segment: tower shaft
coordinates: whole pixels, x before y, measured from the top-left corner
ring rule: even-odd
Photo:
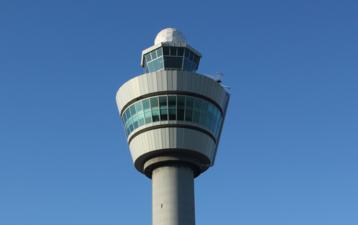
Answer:
[[[153,170],[152,175],[152,225],[195,225],[195,214],[194,191],[194,175],[192,169],[184,165],[171,165],[167,166],[162,166]]]

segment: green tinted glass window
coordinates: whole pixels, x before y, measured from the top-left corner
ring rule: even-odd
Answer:
[[[150,103],[152,108],[157,107],[158,107],[158,98],[156,97],[154,97],[150,99]]]
[[[138,120],[138,127],[140,127],[144,125],[145,123],[144,117],[144,113],[142,111],[139,115]]]
[[[159,57],[163,55],[163,53],[162,48],[160,48],[156,50],[157,52],[157,56]]]
[[[136,113],[134,105],[133,104],[130,108],[130,112],[132,116],[133,115]]]
[[[159,108],[152,108],[152,121],[155,122],[156,122],[160,120],[159,113]]]
[[[126,110],[126,112],[125,112],[127,120],[129,119],[130,115],[130,110]]]
[[[155,50],[151,52],[151,57],[152,59],[156,59],[157,57],[156,51]]]
[[[216,138],[219,135],[223,120],[222,115],[218,107],[206,100],[196,97],[180,95],[163,95],[144,99],[138,101],[131,105],[123,112],[122,117],[127,135],[129,135],[135,130],[145,125],[161,121],[186,121],[197,125],[209,130]]]
[[[142,111],[142,102],[140,101],[136,103],[135,104],[135,108],[136,112],[138,112]]]
[[[153,122],[152,121],[152,117],[150,105],[149,99],[146,99],[142,101],[143,105],[144,113],[144,119],[146,124],[149,123]]]
[[[144,101],[143,99],[143,108],[145,109],[149,109],[150,108],[149,99],[145,99]]]
[[[146,125],[147,123],[151,123],[152,121],[152,114],[151,109],[145,109],[144,112],[145,121]]]
[[[134,121],[133,126],[134,128],[133,129],[139,128],[138,127],[138,125],[137,121]]]
[[[152,59],[150,53],[147,53],[145,56],[146,61],[148,62]]]
[[[159,113],[159,109],[158,98],[156,97],[154,97],[150,99],[152,114],[152,121],[155,122],[159,121],[160,120]]]

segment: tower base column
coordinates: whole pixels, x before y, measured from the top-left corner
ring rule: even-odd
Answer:
[[[194,175],[192,169],[184,165],[169,165],[159,167],[153,170],[152,175],[152,225],[195,225],[194,181]]]

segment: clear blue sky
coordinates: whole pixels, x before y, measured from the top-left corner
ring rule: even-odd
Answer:
[[[186,36],[190,44],[204,55],[198,72],[208,73],[223,72],[225,84],[231,87],[231,100],[215,166],[196,180],[196,224],[293,225],[358,225],[358,1],[256,1],[129,1],[19,1],[1,0],[0,8],[0,225],[102,225],[151,224],[151,181],[138,173],[133,167],[115,102],[115,93],[119,86],[142,71],[139,65],[141,50],[152,45],[156,33],[167,26],[179,28]]]

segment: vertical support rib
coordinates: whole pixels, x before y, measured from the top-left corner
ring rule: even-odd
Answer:
[[[195,225],[195,214],[194,191],[194,179],[193,172],[189,167],[179,166],[162,166],[153,170],[152,175],[152,217],[153,225]]]

